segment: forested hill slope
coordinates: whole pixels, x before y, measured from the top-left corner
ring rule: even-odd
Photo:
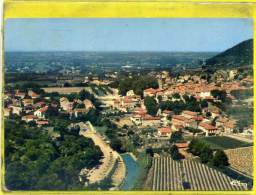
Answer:
[[[213,69],[234,68],[236,67],[247,66],[252,65],[253,61],[253,39],[249,39],[240,43],[213,57],[206,60],[206,65],[202,68]]]

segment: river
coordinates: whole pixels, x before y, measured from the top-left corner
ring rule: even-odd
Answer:
[[[138,164],[134,159],[129,153],[126,153],[121,155],[125,163],[126,167],[126,175],[124,183],[122,185],[121,190],[131,190],[133,187],[135,183],[139,173],[139,168]]]

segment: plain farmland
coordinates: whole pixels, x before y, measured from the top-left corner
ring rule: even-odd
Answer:
[[[80,91],[84,89],[85,90],[90,91],[90,88],[88,87],[45,87],[47,88],[42,88],[44,91],[48,93],[57,92],[61,94],[79,93]]]
[[[163,190],[172,191],[188,190],[201,191],[228,191],[247,190],[247,187],[242,185],[233,185],[234,180],[221,172],[193,160],[189,160],[175,161],[169,157],[165,156],[159,157],[154,157],[152,166],[153,170],[152,184],[151,189],[154,191],[165,191]]]
[[[231,149],[245,147],[252,146],[252,144],[245,142],[234,139],[229,137],[223,136],[214,136],[210,137],[206,137],[199,139],[209,145],[213,149],[224,149],[222,150]]]

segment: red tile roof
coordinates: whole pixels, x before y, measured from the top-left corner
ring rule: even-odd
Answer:
[[[140,107],[136,107],[135,109],[134,107],[134,112],[139,112],[146,111],[146,110]]]
[[[168,114],[172,113],[171,112],[170,110],[164,110],[163,113]]]
[[[181,113],[183,114],[194,116],[197,116],[197,114],[198,113],[194,112],[191,111],[186,110]]]
[[[48,106],[46,106],[44,107],[39,109],[38,111],[42,113],[44,113],[48,110]]]
[[[121,102],[117,99],[115,100],[114,101],[115,104],[117,104]]]
[[[36,124],[41,125],[45,125],[50,123],[47,121],[37,121]]]
[[[196,116],[194,117],[191,118],[197,121],[201,121],[205,118],[202,116]]]
[[[206,96],[205,99],[206,100],[214,100],[214,98],[210,96]]]
[[[45,105],[45,102],[43,101],[39,101],[41,102],[37,102],[36,105],[41,106]]]
[[[125,103],[132,103],[133,102],[132,99],[125,98],[123,101]]]
[[[188,142],[183,142],[185,143],[176,143],[175,145],[179,148],[188,148],[188,144],[189,146]]]
[[[163,128],[159,128],[158,131],[160,131],[162,133],[171,133],[171,128],[169,127],[161,127]]]
[[[181,125],[174,125],[176,129],[180,129],[184,127]]]
[[[73,110],[76,112],[81,113],[87,112],[87,109],[85,108],[77,108]]]
[[[218,129],[214,126],[207,123],[202,122],[198,125],[200,126],[207,130],[216,130]]]
[[[144,115],[146,116],[143,116],[143,120],[160,120],[160,117],[148,115]]]
[[[172,119],[175,119],[181,121],[187,121],[188,119],[181,115],[174,115],[173,114]]]
[[[26,115],[21,118],[26,119],[36,119],[37,117],[38,116],[30,115]]]
[[[156,90],[152,88],[147,88],[149,89],[145,89],[144,92],[149,93],[156,93]]]
[[[39,95],[34,92],[32,92],[30,96],[33,97],[39,97]]]

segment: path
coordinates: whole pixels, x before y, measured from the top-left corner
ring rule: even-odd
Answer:
[[[90,138],[94,141],[95,145],[98,145],[103,153],[103,159],[101,160],[101,164],[97,167],[93,169],[90,170],[87,175],[87,179],[89,180],[89,183],[94,183],[99,182],[109,176],[112,171],[114,171],[112,178],[114,186],[117,187],[120,185],[125,177],[125,171],[126,173],[125,165],[121,157],[118,152],[114,151],[104,140],[102,136],[97,133],[93,126],[90,122],[87,122],[88,130],[84,131],[80,131],[80,134],[86,137]],[[115,167],[115,162],[118,161],[117,167]]]

